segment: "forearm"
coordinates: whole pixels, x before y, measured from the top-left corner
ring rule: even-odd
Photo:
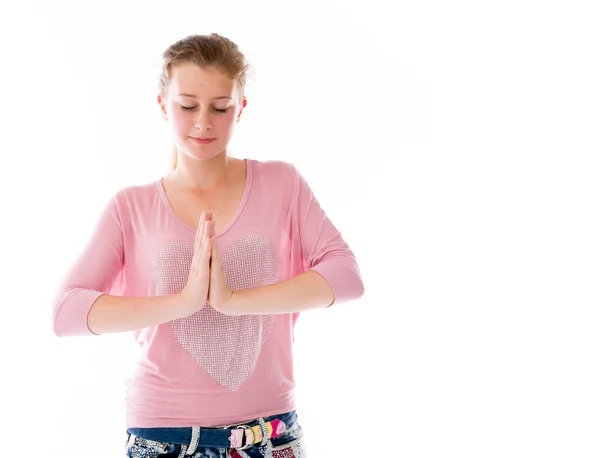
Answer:
[[[332,304],[334,300],[334,293],[326,280],[317,272],[310,270],[306,272],[286,280],[273,284],[252,288],[234,291],[232,298],[232,308],[234,314],[281,314],[306,311],[311,309],[324,308]]]
[[[104,294],[97,299],[90,310],[87,319],[88,328],[95,334],[103,334],[130,331],[171,321],[185,316],[182,305],[182,301],[179,295],[167,295],[151,297],[123,297]]]

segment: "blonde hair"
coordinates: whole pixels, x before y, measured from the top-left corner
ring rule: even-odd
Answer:
[[[250,67],[247,63],[244,55],[239,50],[237,45],[229,39],[214,33],[207,35],[191,35],[174,43],[163,52],[163,65],[159,82],[159,90],[164,99],[171,79],[173,67],[181,63],[193,63],[203,68],[210,66],[219,68],[222,72],[237,83],[240,90],[240,102],[243,97],[246,84],[247,73]],[[171,163],[171,170],[175,169],[177,165],[177,150],[174,144]]]

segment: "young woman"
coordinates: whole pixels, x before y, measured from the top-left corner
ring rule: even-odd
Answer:
[[[85,249],[64,278],[53,305],[55,333],[60,336],[89,335],[131,331],[144,351],[127,385],[127,456],[132,457],[304,457],[306,453],[295,410],[292,356],[293,328],[299,313],[362,297],[364,289],[354,255],[320,206],[300,173],[289,162],[231,158],[226,148],[247,104],[244,94],[247,64],[236,44],[218,34],[190,36],[173,44],[165,51],[158,100],[162,115],[169,124],[175,146],[173,170],[153,183],[123,188],[109,200]]]

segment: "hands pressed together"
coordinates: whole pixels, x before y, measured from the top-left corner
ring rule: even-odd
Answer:
[[[198,311],[208,304],[213,308],[221,313],[230,315],[235,314],[232,308],[234,291],[230,288],[226,280],[215,235],[215,227],[212,212],[202,212],[195,238],[194,253],[190,268],[187,284],[180,293],[184,313],[188,316]]]

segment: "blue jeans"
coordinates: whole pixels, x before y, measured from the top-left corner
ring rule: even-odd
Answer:
[[[301,428],[298,422],[296,412],[292,411],[279,415],[264,417],[265,422],[275,419],[282,420],[286,426],[284,431],[280,436],[269,439],[265,445],[258,444],[244,450],[237,450],[225,448],[216,448],[198,447],[192,455],[186,454],[188,449],[186,445],[180,444],[155,441],[150,439],[152,427],[147,432],[144,439],[131,433],[128,428],[127,433],[126,456],[130,458],[307,458]],[[168,432],[171,428],[160,428],[163,435]],[[254,424],[251,421],[244,424]]]

